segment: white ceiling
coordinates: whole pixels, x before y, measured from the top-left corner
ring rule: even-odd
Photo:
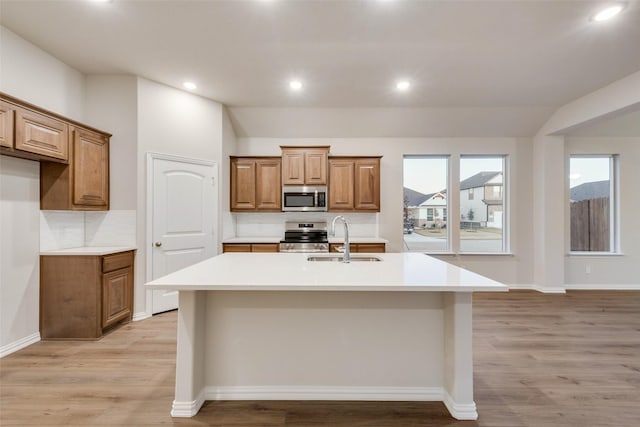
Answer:
[[[614,20],[601,23],[589,22],[589,17],[604,1],[548,1],[310,0],[219,0],[199,1],[181,0],[147,1],[117,0],[104,4],[74,0],[39,1],[0,0],[0,24],[85,74],[134,74],[178,88],[186,78],[198,83],[197,93],[230,106],[234,124],[240,135],[274,134],[274,129],[250,127],[266,109],[283,112],[303,108],[367,111],[428,111],[494,111],[491,120],[498,122],[504,109],[513,109],[513,124],[484,133],[506,136],[526,136],[538,129],[555,109],[579,97],[640,70],[640,4],[635,0],[627,3],[626,10]],[[414,85],[409,93],[396,93],[393,83],[399,78],[408,78]],[[292,95],[286,85],[293,76],[306,83],[303,92]],[[408,124],[413,133],[432,133],[417,121]],[[459,132],[463,136],[477,125]]]

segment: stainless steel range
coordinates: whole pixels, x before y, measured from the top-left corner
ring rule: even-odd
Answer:
[[[285,224],[285,235],[283,240],[281,240],[279,248],[280,252],[329,252],[329,246],[327,232],[327,222],[303,222],[287,221]]]

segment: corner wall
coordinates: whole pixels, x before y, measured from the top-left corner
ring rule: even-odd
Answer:
[[[39,253],[40,249],[39,162],[0,156],[0,311],[0,356],[10,353],[39,339]],[[0,26],[0,91],[79,121],[83,120],[85,84],[83,75],[5,28]]]
[[[147,153],[152,152],[213,161],[220,165],[223,129],[222,118],[223,108],[220,103],[154,82],[138,77],[137,82],[137,142],[137,233],[137,248],[134,299],[135,303],[134,312],[151,314],[149,303],[143,283],[153,279],[146,274],[146,259],[151,242],[147,240]],[[218,235],[221,230],[214,230]]]
[[[632,138],[606,138],[566,137],[566,157],[575,154],[619,154],[619,160],[619,201],[618,208],[621,255],[570,255],[566,257],[564,263],[566,288],[571,289],[640,289],[640,277],[637,272],[640,261],[640,244],[638,218],[640,210],[640,179],[638,173],[638,166],[640,162],[640,136]],[[567,198],[564,205],[569,204]],[[567,219],[567,228],[569,223]]]

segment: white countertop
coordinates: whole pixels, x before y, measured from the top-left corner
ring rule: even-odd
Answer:
[[[282,240],[282,236],[269,236],[267,237],[237,237],[225,239],[222,243],[278,243]],[[383,238],[375,237],[356,237],[350,237],[350,243],[383,243],[387,244],[388,240]],[[341,237],[328,237],[329,243],[343,243],[344,239]]]
[[[69,256],[74,255],[91,255],[96,256],[105,255],[132,250],[136,250],[137,248],[133,246],[112,246],[108,247],[82,247],[62,249],[55,250],[41,251],[39,255],[65,255]]]
[[[200,290],[254,290],[277,291],[439,291],[462,292],[485,291],[508,291],[507,286],[485,277],[429,256],[417,253],[383,253],[374,255],[384,260],[380,262],[354,262],[346,264],[339,262],[312,262],[307,260],[309,253],[226,253],[211,258],[148,283],[145,285],[151,289]],[[360,253],[353,256],[364,256]]]

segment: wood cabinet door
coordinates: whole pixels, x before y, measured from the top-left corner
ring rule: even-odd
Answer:
[[[386,248],[385,243],[358,243],[357,246],[357,252],[366,253],[382,253],[386,252]]]
[[[354,204],[354,160],[333,160],[329,159],[329,196],[328,209],[331,211],[348,211],[353,210]]]
[[[27,110],[17,109],[15,115],[15,149],[68,161],[69,138],[68,137],[68,125],[61,121],[48,116]]]
[[[253,159],[231,158],[231,210],[255,210],[256,206],[256,163]]]
[[[256,182],[255,184],[256,210],[271,211],[281,211],[282,207],[281,200],[282,196],[281,185],[281,161],[278,159],[258,159],[256,162]]]
[[[310,185],[326,185],[327,181],[327,164],[328,152],[325,150],[314,150],[310,149],[305,152],[305,174],[304,183]]]
[[[305,158],[303,150],[283,150],[282,155],[282,183],[286,185],[304,185],[305,181]]]
[[[132,276],[133,276],[131,267],[102,274],[103,276],[102,303],[102,328],[104,329],[126,318],[131,318],[132,310]]]
[[[87,130],[76,128],[73,132],[73,182],[72,201],[75,206],[81,206],[102,207],[108,210],[109,200],[109,142],[107,137]]]
[[[223,253],[230,252],[251,252],[251,244],[249,243],[224,243],[223,246]]]
[[[380,211],[380,160],[377,158],[369,159],[355,159],[355,189],[354,210]]]
[[[279,244],[277,243],[254,243],[252,244],[251,245],[251,251],[254,252],[267,252],[272,253],[279,252]]]
[[[10,104],[0,101],[0,146],[4,147],[13,148],[14,142],[14,112],[13,108]]]

